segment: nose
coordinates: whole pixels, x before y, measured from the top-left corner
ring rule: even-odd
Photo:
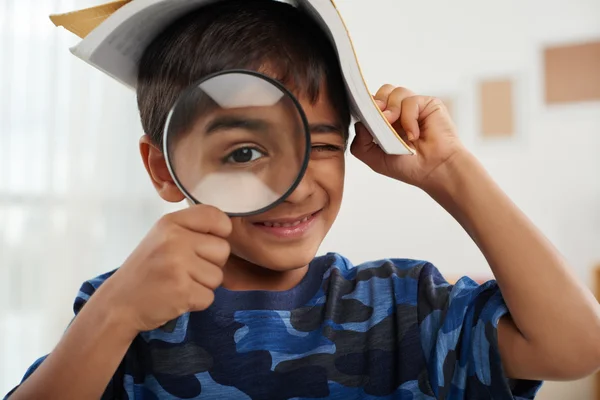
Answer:
[[[307,200],[314,194],[316,189],[316,185],[315,181],[312,176],[311,172],[309,167],[298,185],[290,195],[286,198],[285,202],[293,204],[300,204]]]

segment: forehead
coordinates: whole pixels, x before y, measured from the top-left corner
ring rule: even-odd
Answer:
[[[278,67],[272,64],[266,64],[257,69],[258,72],[278,81],[282,84],[294,95],[301,105],[308,119],[309,118],[325,118],[331,120],[341,119],[336,110],[333,103],[333,98],[328,85],[326,73],[322,72],[311,74],[309,70],[307,75],[299,76],[287,71],[282,73]]]
[[[298,99],[309,121],[309,122],[314,121],[328,122],[337,125],[342,123],[340,116],[336,111],[330,98],[325,91],[321,91],[315,102],[305,96]]]

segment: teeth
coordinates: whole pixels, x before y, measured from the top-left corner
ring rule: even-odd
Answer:
[[[307,216],[302,219],[292,223],[287,223],[267,222],[262,223],[267,227],[293,227],[297,226],[302,223],[309,221],[307,220],[312,216]]]

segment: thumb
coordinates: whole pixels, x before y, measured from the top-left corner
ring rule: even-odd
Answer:
[[[361,122],[355,124],[355,129],[356,135],[351,145],[351,153],[373,170],[380,173],[383,171],[384,159],[386,155],[380,147],[373,140],[373,138],[369,132]]]

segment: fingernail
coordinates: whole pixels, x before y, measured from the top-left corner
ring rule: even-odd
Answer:
[[[385,103],[384,102],[379,100],[375,100],[375,102],[380,109],[383,109],[385,107]]]
[[[407,137],[409,141],[413,141],[414,140],[414,136],[412,132],[407,132]]]
[[[390,117],[392,116],[392,112],[390,110],[387,110],[383,111],[383,113],[386,117]]]

